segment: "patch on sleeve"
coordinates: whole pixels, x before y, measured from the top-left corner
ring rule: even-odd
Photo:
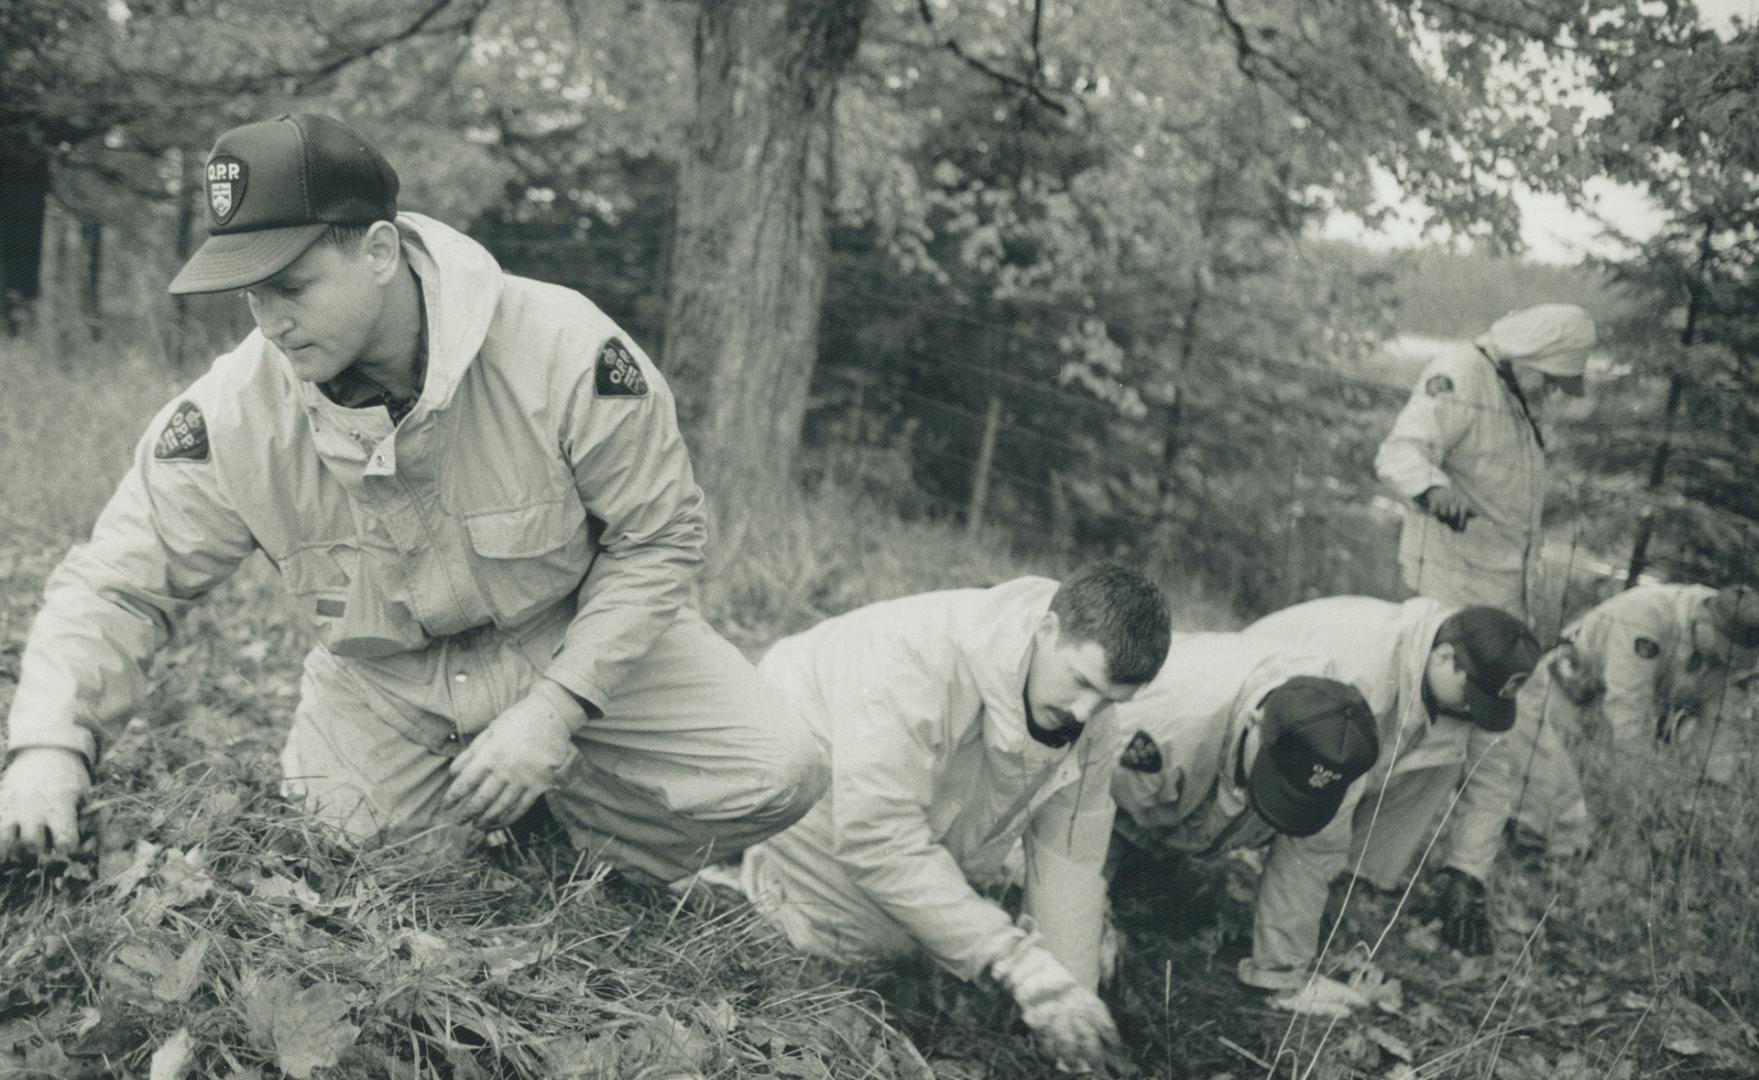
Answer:
[[[597,397],[625,396],[630,397],[641,397],[647,394],[648,386],[636,360],[620,340],[612,336],[600,347],[596,362],[595,386]]]
[[[1123,767],[1136,771],[1147,773],[1159,772],[1163,766],[1163,760],[1159,749],[1154,741],[1146,732],[1137,731],[1122,753],[1121,760]]]
[[[1450,376],[1438,374],[1430,377],[1425,384],[1425,391],[1428,396],[1435,397],[1452,393],[1456,388]]]
[[[209,446],[205,420],[198,406],[193,402],[186,400],[178,404],[156,441],[154,455],[158,460],[178,460],[207,461],[209,457]]]
[[[1651,638],[1639,636],[1634,639],[1634,650],[1639,657],[1646,660],[1652,660],[1658,657],[1660,650],[1659,644]]]

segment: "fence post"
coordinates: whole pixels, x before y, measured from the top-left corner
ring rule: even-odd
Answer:
[[[978,457],[974,471],[971,497],[967,515],[967,535],[976,535],[981,529],[989,491],[991,470],[1001,411],[1001,401],[999,395],[991,393],[986,410]]]

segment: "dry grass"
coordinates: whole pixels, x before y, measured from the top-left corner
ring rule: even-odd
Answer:
[[[129,730],[115,733],[87,823],[92,845],[73,863],[0,869],[0,1076],[664,1077],[921,1077],[1048,1077],[1004,998],[927,969],[855,972],[794,956],[737,901],[709,891],[680,901],[576,864],[566,845],[547,833],[450,859],[407,846],[355,851],[340,846],[278,799],[274,756],[294,698],[306,631],[286,614],[272,570],[255,561],[192,614],[156,667],[157,688]],[[1245,860],[1140,865],[1115,891],[1128,942],[1110,998],[1129,1044],[1119,1075],[1221,1077],[1465,1077],[1570,1080],[1605,1077],[1752,1077],[1759,1056],[1758,776],[1697,789],[1692,763],[1594,761],[1588,787],[1603,817],[1602,846],[1578,863],[1505,865],[1495,904],[1499,954],[1468,961],[1439,947],[1433,924],[1365,904],[1334,942],[1332,962],[1402,979],[1402,1001],[1341,1024],[1290,1020],[1235,984],[1231,971],[1249,936],[1252,866]],[[883,505],[834,489],[723,521],[697,599],[708,616],[749,651],[831,613],[889,595],[1067,570],[1067,556],[1035,552],[1000,531],[973,538],[946,524],[898,521]],[[143,425],[175,384],[150,366],[95,359],[65,369],[0,343],[0,707],[9,700],[25,630],[49,568],[92,521]],[[1210,602],[1180,597],[1179,626],[1233,626],[1233,615]]]

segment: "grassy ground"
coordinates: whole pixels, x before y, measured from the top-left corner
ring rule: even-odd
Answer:
[[[479,858],[443,860],[404,849],[344,850],[277,799],[275,752],[293,701],[305,632],[286,612],[269,568],[255,562],[194,613],[156,667],[157,689],[124,730],[113,733],[80,858],[44,868],[0,868],[0,1077],[900,1077],[1046,1077],[1004,997],[916,966],[861,972],[793,956],[740,902],[707,890],[679,899],[583,866],[548,832],[483,848]],[[1572,864],[1506,866],[1495,902],[1498,954],[1470,962],[1438,946],[1434,928],[1383,900],[1355,905],[1327,960],[1378,987],[1379,1009],[1340,1024],[1289,1020],[1231,978],[1250,931],[1251,861],[1131,863],[1114,890],[1126,944],[1109,996],[1128,1041],[1118,1075],[1196,1077],[1751,1077],[1759,1070],[1759,857],[1753,775],[1685,797],[1694,769],[1599,760],[1587,779],[1607,826],[1600,849]],[[931,523],[900,523],[876,507],[832,492],[723,523],[697,601],[714,622],[746,649],[873,598],[1066,568],[1057,561]],[[24,635],[47,572],[94,518],[142,425],[175,384],[163,371],[123,365],[60,370],[0,343],[0,707],[9,701]],[[1231,616],[1198,598],[1179,600],[1180,626],[1227,626]]]

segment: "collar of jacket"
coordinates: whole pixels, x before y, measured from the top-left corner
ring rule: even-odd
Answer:
[[[957,615],[951,636],[959,664],[981,698],[983,709],[983,739],[986,745],[1003,752],[1020,753],[1031,739],[1026,727],[1024,695],[1033,646],[1033,635],[1048,609],[1059,582],[1030,575],[982,590],[972,603]]]
[[[475,241],[444,224],[420,214],[401,213],[396,220],[403,237],[403,250],[420,282],[420,294],[426,318],[427,360],[421,393],[409,415],[415,417],[446,408],[481,349],[494,318],[505,283],[505,275],[491,254]],[[300,383],[306,404],[317,405],[327,399],[316,384]],[[275,355],[290,379],[294,378],[291,366],[276,350]]]
[[[1416,597],[1399,604],[1395,622],[1393,655],[1398,689],[1397,724],[1379,724],[1383,755],[1395,756],[1411,751],[1434,723],[1464,723],[1450,716],[1430,716],[1423,691],[1425,668],[1441,625],[1457,608],[1426,597]]]
[[[1499,382],[1512,397],[1533,433],[1539,447],[1542,451],[1545,447],[1543,434],[1517,378],[1513,374],[1511,361],[1495,359],[1481,344],[1475,347],[1479,355],[1492,367]]]

